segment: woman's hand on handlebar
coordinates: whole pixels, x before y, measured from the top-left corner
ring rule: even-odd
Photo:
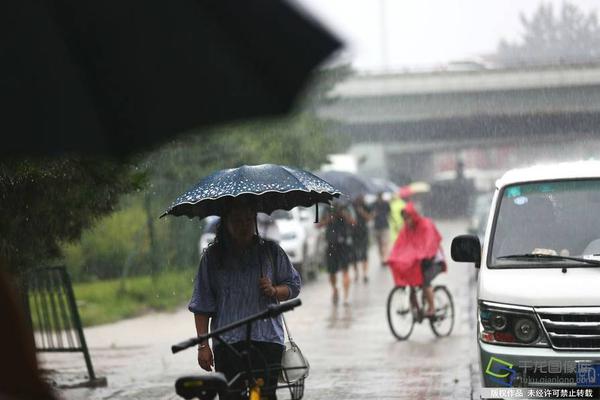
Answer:
[[[198,363],[201,368],[211,373],[214,363],[213,354],[210,346],[206,345],[203,347],[199,347],[198,352]]]

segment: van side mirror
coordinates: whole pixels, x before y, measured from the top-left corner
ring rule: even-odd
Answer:
[[[451,245],[451,256],[454,261],[461,262],[474,262],[476,268],[480,268],[481,260],[481,245],[478,237],[474,235],[461,235],[454,238]]]

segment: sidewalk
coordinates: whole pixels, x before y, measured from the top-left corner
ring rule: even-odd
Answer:
[[[398,342],[389,331],[386,318],[386,304],[387,296],[393,285],[389,269],[380,267],[374,247],[371,252],[370,283],[361,282],[351,285],[350,307],[332,305],[329,283],[326,274],[319,275],[319,279],[304,286],[301,296],[304,305],[286,315],[292,335],[311,363],[311,372],[306,382],[305,399],[468,399],[476,389],[472,386],[473,370],[477,371],[474,335],[474,292],[471,265],[450,263],[449,272],[436,279],[436,284],[446,284],[454,296],[456,315],[454,331],[450,337],[437,340],[427,324],[418,325],[408,341]],[[88,341],[97,375],[108,377],[108,387],[100,389],[71,389],[62,392],[66,400],[92,399],[176,399],[173,388],[176,377],[201,372],[196,361],[196,351],[192,349],[175,355],[170,353],[170,345],[194,335],[193,317],[186,309],[170,314],[155,314],[104,326],[87,329],[85,333]],[[79,355],[51,355],[43,357],[50,360],[46,366],[61,371],[60,376],[75,380],[84,374],[83,358]],[[459,221],[439,223],[447,255],[452,236],[463,232],[465,224]],[[290,397],[285,392],[281,392],[280,398]]]

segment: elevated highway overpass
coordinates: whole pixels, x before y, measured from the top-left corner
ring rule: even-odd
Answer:
[[[596,133],[600,131],[600,65],[583,65],[579,66],[556,66],[518,69],[355,76],[337,85],[329,94],[331,101],[319,106],[319,116],[337,121],[340,131],[351,138],[353,144],[352,151],[365,159],[364,170],[371,175],[383,168],[390,176],[401,172],[413,178],[424,178],[431,174],[434,166],[429,156],[434,152],[462,152],[466,149],[496,149],[508,146],[519,147],[514,155],[519,162],[519,152],[524,146],[542,148],[546,154],[551,154],[555,148],[565,142],[596,143]],[[596,147],[587,145],[582,148],[583,154]]]

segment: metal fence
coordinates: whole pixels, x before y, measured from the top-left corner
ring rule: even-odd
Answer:
[[[37,351],[54,353],[61,352],[82,352],[88,372],[89,384],[94,386],[106,384],[106,378],[96,378],[85,338],[72,287],[71,280],[64,266],[48,267],[34,269],[26,273],[22,282],[25,307],[34,332]]]

